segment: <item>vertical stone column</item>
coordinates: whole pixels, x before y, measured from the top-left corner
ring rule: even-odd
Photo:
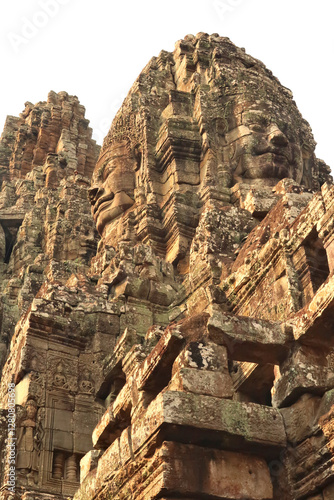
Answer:
[[[65,467],[65,479],[69,481],[77,481],[77,458],[75,454],[73,454],[66,460]]]
[[[56,479],[60,479],[63,477],[64,471],[65,457],[63,452],[55,452],[53,468],[53,478]]]

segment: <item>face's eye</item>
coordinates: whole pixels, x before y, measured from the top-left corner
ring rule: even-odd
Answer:
[[[107,167],[104,171],[103,173],[102,180],[105,181],[108,177],[112,170],[111,168]]]
[[[94,180],[96,183],[101,182],[103,178],[104,166],[105,165],[101,165],[94,173]]]
[[[248,128],[254,132],[260,133],[264,133],[265,131],[265,127],[260,124],[250,124],[249,123]]]
[[[246,114],[243,117],[242,123],[246,126],[251,130],[255,132],[265,132],[267,127],[269,126],[269,119],[270,118],[265,115],[258,113],[250,112]]]
[[[115,164],[114,166],[113,162],[106,162],[101,168],[100,175],[100,179],[101,179],[103,183],[108,177],[115,169]]]

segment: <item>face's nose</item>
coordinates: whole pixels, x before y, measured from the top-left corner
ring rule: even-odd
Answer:
[[[93,186],[88,190],[88,194],[90,201],[91,204],[94,205],[99,197],[101,196],[103,192],[103,188],[102,188],[98,186]]]
[[[279,146],[284,147],[288,145],[288,140],[284,133],[279,129],[277,127],[273,128],[272,128],[268,136],[268,141],[274,146]]]

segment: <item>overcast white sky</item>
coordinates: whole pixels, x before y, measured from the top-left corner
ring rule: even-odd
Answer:
[[[334,38],[332,0],[171,0],[164,2],[149,0],[2,0],[0,5],[1,63],[0,96],[0,127],[1,131],[7,114],[19,115],[26,101],[36,102],[46,100],[49,90],[59,91],[64,90],[77,96],[86,108],[86,116],[91,122],[96,140],[101,143],[109,128],[113,117],[133,82],[151,57],[158,54],[162,48],[172,52],[175,41],[190,33],[195,34],[200,31],[228,36],[238,46],[245,47],[248,53],[264,62],[286,87],[291,89],[301,112],[311,125],[318,145],[315,153],[334,169],[334,149],[332,145],[333,88],[332,77]]]

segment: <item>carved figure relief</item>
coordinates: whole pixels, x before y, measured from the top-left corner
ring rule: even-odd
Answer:
[[[59,355],[49,354],[48,357],[48,390],[64,390],[69,391],[73,393],[77,392],[78,385],[77,366],[77,357],[65,357],[65,355],[62,359]]]
[[[26,476],[28,485],[37,484],[38,480],[38,471],[39,457],[41,449],[44,432],[40,418],[38,418],[38,410],[36,402],[33,400],[28,400],[25,406],[25,415],[19,426],[17,441],[17,467],[19,474]]]
[[[88,394],[93,394],[94,392],[94,384],[91,375],[90,371],[86,368],[83,368],[82,375],[80,376],[79,385],[79,393]]]
[[[56,371],[53,378],[53,383],[54,387],[59,388],[67,389],[68,387],[67,381],[66,377],[64,373],[64,369],[63,364],[59,362],[56,367]]]

